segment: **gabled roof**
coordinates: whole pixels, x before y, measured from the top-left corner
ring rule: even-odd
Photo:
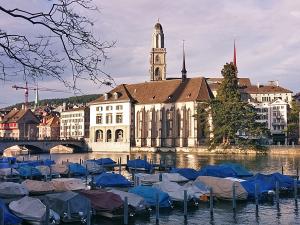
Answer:
[[[94,104],[106,102],[130,101],[139,104],[144,104],[167,103],[177,102],[200,101],[205,101],[211,99],[212,95],[206,82],[205,78],[201,77],[195,78],[187,78],[183,83],[181,79],[176,79],[132,84],[123,84],[118,86],[112,90],[108,93],[107,100],[105,100],[105,96],[102,96],[89,104]],[[114,98],[114,93],[118,93],[118,98]]]
[[[250,85],[252,86],[245,87],[243,90],[243,92],[251,94],[260,94],[283,93],[291,93],[293,92],[289,90],[279,86],[273,85],[261,85],[258,87],[259,86]]]
[[[214,91],[218,89],[223,80],[223,78],[206,78],[206,80],[211,90]],[[239,87],[244,87],[251,86],[251,82],[249,78],[238,78],[238,83]]]
[[[16,123],[24,117],[27,113],[31,114],[32,120],[31,118],[30,122],[37,123],[38,123],[38,119],[35,116],[30,109],[23,109],[17,110],[19,109],[13,109],[7,114],[6,114],[1,122],[2,123]]]
[[[58,126],[60,125],[60,121],[58,117],[56,116],[51,116],[47,118],[46,119],[46,123],[44,124],[45,123],[40,123],[40,126],[48,126],[53,127]]]

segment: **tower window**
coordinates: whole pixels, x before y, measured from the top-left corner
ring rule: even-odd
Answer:
[[[160,77],[160,70],[161,69],[157,68],[155,70],[155,77],[158,78]]]
[[[156,55],[155,60],[156,63],[160,63],[160,59],[159,55]]]

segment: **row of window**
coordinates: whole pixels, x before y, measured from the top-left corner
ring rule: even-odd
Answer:
[[[285,126],[283,125],[273,125],[273,130],[280,130],[280,131],[285,129]]]
[[[112,111],[113,110],[113,106],[106,106],[105,108],[107,112],[108,111]],[[115,106],[116,110],[123,110],[123,106],[121,105],[117,105]],[[96,111],[102,112],[104,108],[104,107],[100,106],[98,107],[96,107]]]
[[[84,115],[81,113],[75,113],[73,114],[65,114],[67,115],[62,114],[61,117],[62,118],[68,118],[77,117],[81,117]]]
[[[105,123],[108,124],[112,124],[113,122],[113,115],[111,113],[107,113],[109,114],[106,114],[105,119]],[[116,114],[115,119],[116,123],[122,123],[123,121],[123,115],[121,113],[117,113],[119,114]],[[103,122],[103,116],[102,114],[98,114],[97,116],[96,114],[96,124],[103,124],[104,120]]]
[[[82,134],[82,132],[81,131],[75,132],[77,131],[73,132],[61,132],[61,134],[59,135],[64,136],[72,136],[70,135],[75,136],[73,135],[77,136],[81,136]]]
[[[82,125],[74,125],[72,126],[61,126],[61,129],[82,129]]]
[[[82,117],[81,119],[69,119],[61,120],[63,124],[64,123],[68,123],[75,122],[73,123],[83,122],[83,121]]]

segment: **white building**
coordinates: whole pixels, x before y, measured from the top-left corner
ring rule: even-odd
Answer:
[[[60,138],[63,139],[77,139],[88,138],[89,136],[89,128],[90,112],[89,114],[90,109],[87,107],[83,107],[79,108],[75,108],[66,110],[62,112],[61,111],[60,124]]]

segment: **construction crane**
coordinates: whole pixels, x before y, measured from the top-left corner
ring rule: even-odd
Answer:
[[[37,86],[35,87],[28,87],[28,83],[26,81],[25,86],[24,88],[24,86],[20,86],[14,85],[11,87],[17,90],[21,89],[24,90],[25,90],[24,97],[25,95],[25,107],[28,108],[28,102],[29,90],[33,90],[36,91],[36,101],[38,101],[38,91],[42,91],[55,92],[67,93],[71,93],[72,92],[62,90],[46,88],[42,88]]]

